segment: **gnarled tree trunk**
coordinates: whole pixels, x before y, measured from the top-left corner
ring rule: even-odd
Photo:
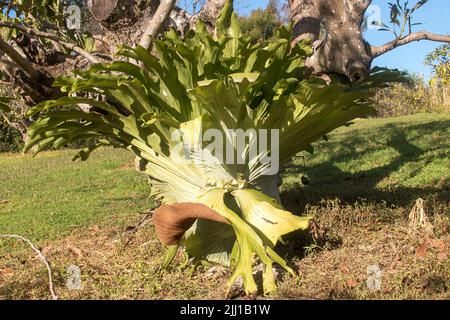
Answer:
[[[427,40],[441,42],[450,42],[450,36],[434,34],[429,32],[423,31],[401,35],[382,46],[371,46],[364,40],[362,28],[365,13],[373,0],[289,0],[292,21],[294,22],[294,29],[295,41],[307,38],[313,41],[314,53],[307,63],[318,74],[335,73],[345,75],[352,81],[363,81],[370,69],[373,59],[391,50],[414,41]]]
[[[369,69],[372,59],[370,48],[363,38],[361,27],[366,9],[371,1],[359,0],[290,0],[291,14],[291,18],[294,23],[294,32],[296,37],[296,41],[306,38],[310,39],[314,44],[314,55],[309,59],[308,63],[318,74],[323,73],[336,73],[345,75],[352,81],[362,81]]]

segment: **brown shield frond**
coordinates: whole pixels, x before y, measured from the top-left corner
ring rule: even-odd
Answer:
[[[156,229],[156,233],[158,238],[164,245],[168,246],[178,244],[184,234],[194,223],[198,219],[205,219],[228,224],[228,221],[224,217],[214,210],[202,204],[194,203],[175,203],[177,204],[163,205],[156,209],[153,218]]]

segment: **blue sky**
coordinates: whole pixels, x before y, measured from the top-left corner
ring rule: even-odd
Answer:
[[[423,64],[424,57],[434,49],[439,46],[439,43],[427,41],[421,41],[412,43],[394,50],[376,59],[373,65],[411,71],[419,74],[423,74],[425,78],[429,78],[430,74],[429,68]],[[450,34],[450,0],[428,0],[430,1],[415,13],[415,21],[423,23],[423,25],[416,26],[413,30],[418,31],[424,29],[428,31],[443,34]],[[240,14],[247,14],[253,9],[260,7],[266,7],[268,0],[236,0],[237,8]],[[374,45],[380,45],[393,39],[393,35],[389,33],[375,30],[368,30],[365,35],[368,42]],[[394,0],[374,0],[373,5],[379,6],[381,10],[381,17],[384,22],[389,22],[389,12],[388,3]],[[413,5],[418,0],[410,0]]]

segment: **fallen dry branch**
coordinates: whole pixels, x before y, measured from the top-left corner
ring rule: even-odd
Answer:
[[[125,245],[128,245],[131,240],[132,240],[132,236],[139,230],[143,227],[150,221],[152,221],[154,210],[150,210],[142,213],[144,213],[144,215],[135,226],[129,227],[127,229],[122,235],[128,237],[127,241],[126,239]]]
[[[0,238],[8,238],[13,239],[20,240],[26,243],[34,250],[38,257],[39,257],[46,267],[48,272],[49,286],[49,290],[53,300],[58,300],[58,298],[56,294],[55,293],[53,283],[52,271],[48,262],[45,257],[39,249],[28,239],[18,235],[8,234],[1,234]]]

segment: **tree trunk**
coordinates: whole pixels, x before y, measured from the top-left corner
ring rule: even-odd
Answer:
[[[208,27],[213,28],[218,17],[227,0],[207,0],[202,8],[198,14],[193,18],[191,22],[191,26],[193,29],[194,25],[194,24],[197,20],[201,20],[205,22],[206,23]]]
[[[87,7],[97,21],[101,26],[101,34],[97,35],[108,45],[110,53],[113,53],[118,44],[127,44],[132,46],[140,43],[144,35],[153,16],[157,10],[160,4],[159,0],[148,1],[130,0],[115,0],[102,7],[101,3],[107,0],[88,0]],[[184,34],[190,29],[194,27],[196,21],[201,20],[205,22],[207,26],[212,27],[217,19],[221,10],[225,4],[227,0],[207,0],[198,14],[192,16],[178,7],[174,7],[169,18],[165,21],[163,29],[167,30],[170,26],[182,34]]]
[[[291,18],[294,23],[294,36],[296,36],[295,42],[307,38],[313,42],[314,52],[313,56],[308,60],[308,65],[313,68],[317,74],[328,73],[336,73],[345,75],[352,81],[362,81],[367,74],[371,64],[372,58],[370,52],[370,48],[364,40],[361,28],[365,11],[370,3],[370,1],[358,0],[289,0],[291,11]]]

